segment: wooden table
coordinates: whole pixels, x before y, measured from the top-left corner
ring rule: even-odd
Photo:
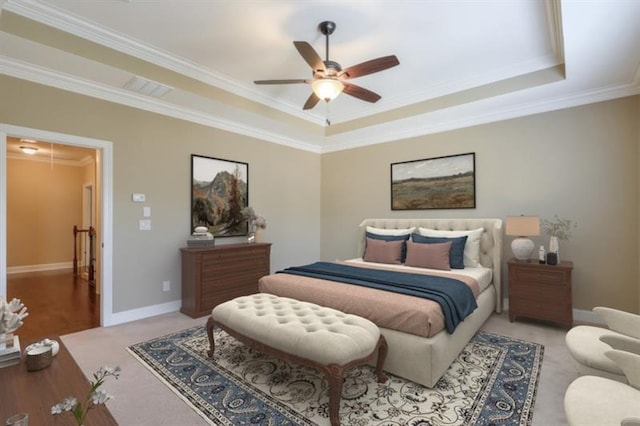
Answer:
[[[21,342],[22,352],[22,358],[20,363],[9,367],[0,368],[0,424],[4,424],[7,418],[17,413],[27,412],[29,416],[29,425],[71,425],[76,424],[71,413],[51,414],[51,407],[58,403],[62,402],[64,398],[74,396],[80,400],[85,398],[90,387],[89,383],[61,340],[56,338],[60,345],[59,353],[54,357],[51,365],[45,369],[30,372],[26,370],[24,349],[30,342]],[[85,426],[100,425],[118,425],[105,405],[99,405],[91,409],[85,420]]]

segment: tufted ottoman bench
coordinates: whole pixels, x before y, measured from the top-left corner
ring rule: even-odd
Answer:
[[[339,425],[339,410],[344,372],[352,367],[365,364],[378,355],[377,364],[377,374],[379,383],[386,381],[386,376],[382,370],[387,351],[386,341],[375,324],[366,319],[310,303],[263,293],[239,297],[216,306],[206,325],[210,345],[209,356],[213,357],[215,348],[213,336],[213,329],[216,324],[235,338],[254,349],[293,363],[316,367],[325,373],[329,382],[329,407],[331,425]]]

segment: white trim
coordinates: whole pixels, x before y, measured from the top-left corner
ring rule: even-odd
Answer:
[[[270,142],[312,152],[319,153],[321,149],[316,145],[289,138],[282,135],[248,126],[242,123],[217,117],[205,112],[170,104],[163,100],[137,94],[133,92],[112,87],[46,68],[38,66],[9,57],[0,55],[0,73],[13,77],[72,92],[168,116],[239,134],[257,138]]]
[[[111,142],[107,141],[35,129],[0,123],[0,271],[7,271],[7,242],[6,238],[7,220],[7,178],[6,173],[7,137],[29,138],[101,150],[102,171],[101,182],[102,209],[101,214],[101,242],[103,246],[100,271],[102,287],[101,300],[101,326],[110,325],[112,320],[113,299],[113,252],[112,248],[113,234],[113,147]],[[0,273],[0,296],[6,298],[6,273]]]
[[[7,295],[7,274],[1,271],[7,271],[7,250],[6,246],[7,224],[7,145],[7,133],[0,124],[0,297],[6,299]]]
[[[28,265],[9,267],[7,269],[7,274],[12,274],[32,272],[48,271],[68,269],[73,269],[73,263],[74,262],[70,261],[66,262],[43,264]]]
[[[327,145],[321,149],[321,153],[328,153],[417,137],[421,136],[480,125],[557,110],[558,110],[640,94],[640,87],[630,83],[617,86],[597,89],[589,92],[571,94],[552,99],[546,99],[536,102],[527,101],[518,105],[514,104],[500,107],[477,108],[478,113],[474,115],[464,115],[460,114],[455,118],[448,121],[439,121],[422,125],[407,125],[403,127],[407,130],[400,130],[396,127],[386,127],[382,124],[376,133],[370,132],[360,137],[352,137],[346,142]],[[490,98],[477,101],[477,103],[488,102],[493,102],[496,98]],[[421,116],[414,116],[402,120],[419,120]]]
[[[317,114],[301,110],[299,106],[280,100],[274,99],[262,93],[255,88],[241,83],[222,74],[214,72],[196,63],[175,56],[169,52],[163,51],[127,35],[123,35],[74,15],[53,5],[40,2],[29,2],[8,0],[3,8],[19,15],[115,50],[149,62],[156,65],[195,79],[239,96],[253,100],[267,106],[276,108],[286,113],[316,124],[324,123],[324,118]]]
[[[181,300],[175,300],[177,301],[168,302],[161,304],[154,305],[116,313],[112,315],[109,326],[111,326],[129,322],[164,314],[179,311],[181,307]]]
[[[91,156],[87,156],[79,160],[72,160],[56,158],[54,156],[53,160],[48,157],[32,156],[28,156],[20,154],[12,153],[7,153],[7,159],[23,161],[41,162],[44,163],[57,165],[77,167],[84,167],[88,165],[93,160]]]

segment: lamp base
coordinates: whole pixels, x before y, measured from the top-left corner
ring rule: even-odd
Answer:
[[[530,239],[522,237],[518,237],[512,241],[511,246],[513,253],[515,257],[518,261],[528,261],[534,248],[534,242]]]

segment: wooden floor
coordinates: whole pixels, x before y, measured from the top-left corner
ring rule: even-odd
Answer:
[[[7,299],[17,298],[21,300],[29,314],[24,320],[24,325],[18,329],[16,333],[20,338],[21,343],[33,342],[49,336],[66,334],[100,326],[100,300],[86,280],[74,277],[71,269],[67,270],[14,274],[7,275]]]

